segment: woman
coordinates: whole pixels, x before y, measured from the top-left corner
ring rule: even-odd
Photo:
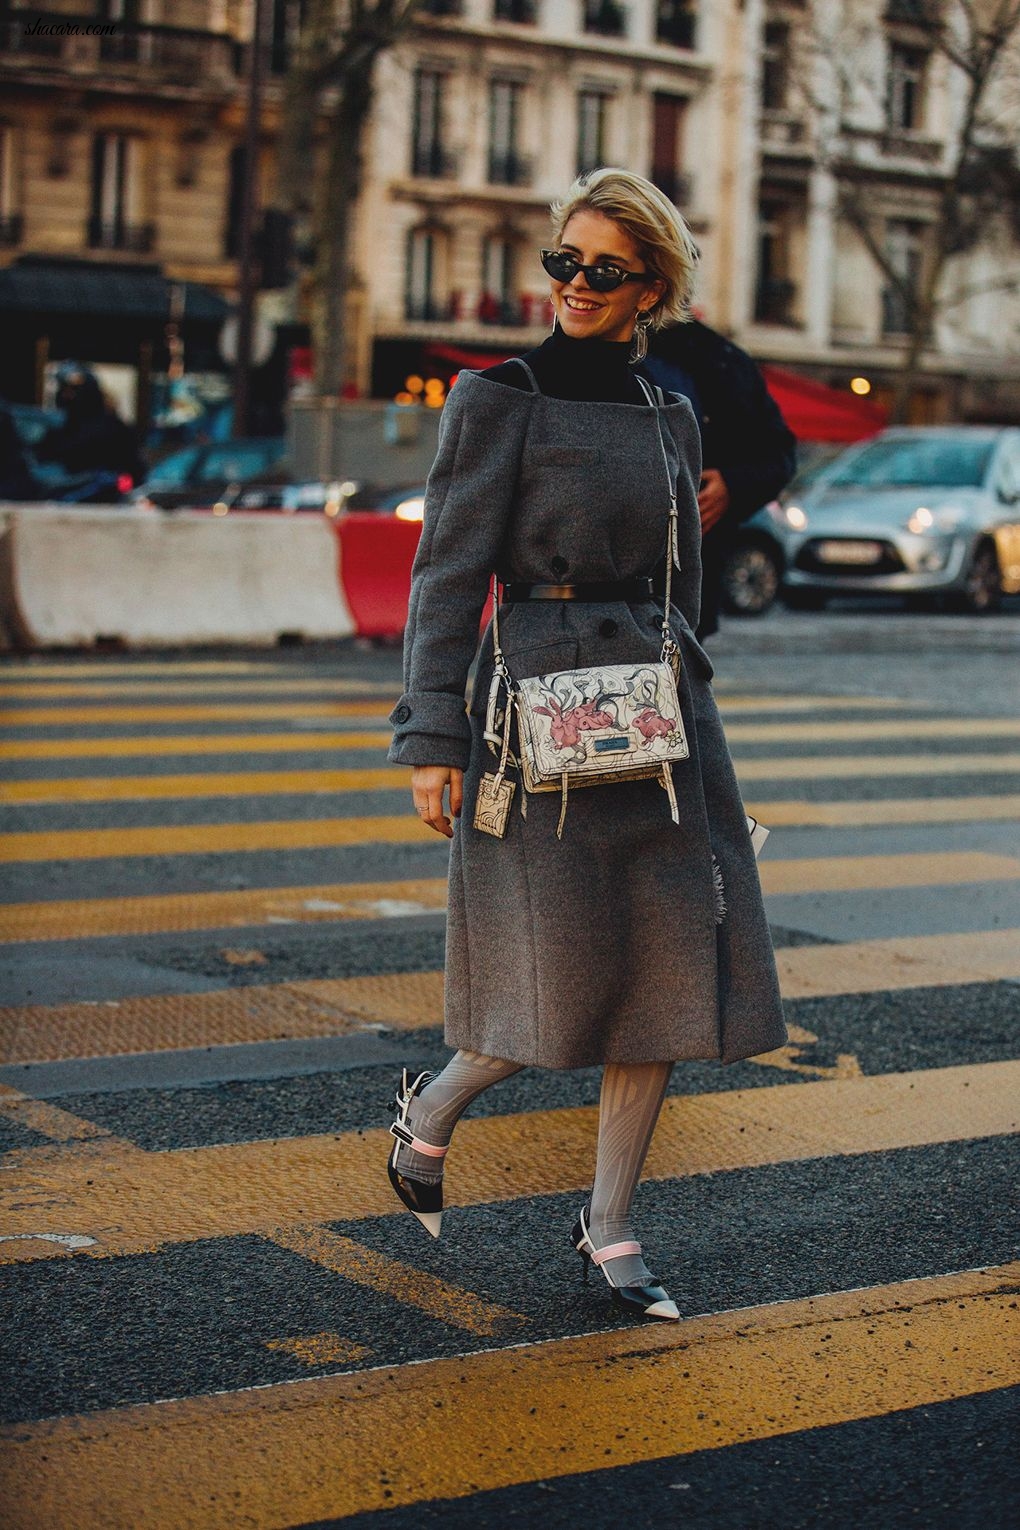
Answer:
[[[405,647],[405,693],[393,712],[392,760],[411,765],[413,799],[423,823],[452,839],[446,966],[446,1040],[459,1050],[442,1073],[401,1080],[389,1175],[398,1196],[435,1237],[441,1229],[443,1160],[457,1119],[481,1090],[529,1065],[566,1069],[604,1063],[594,1185],[572,1235],[577,1252],[600,1265],[618,1304],[643,1317],[677,1319],[677,1308],[645,1266],[630,1224],[632,1199],[675,1059],[736,1060],[774,1048],[786,1040],[775,969],[746,819],[710,687],[711,663],[693,637],[700,597],[699,435],[689,402],[672,396],[657,410],[634,375],[650,327],[684,316],[696,254],[680,213],[653,185],[630,172],[604,168],[579,181],[553,210],[555,249],[543,252],[557,322],[550,340],[518,362],[461,374],[446,403],[414,571]],[[503,839],[473,826],[479,781],[492,759],[482,733],[494,659],[491,626],[483,638],[469,716],[464,693],[491,572],[504,583],[500,643],[513,679],[581,667],[659,659],[662,613],[652,597],[648,578],[663,560],[671,488],[679,501],[681,533],[670,630],[681,651],[681,704],[691,757],[673,768],[679,826],[654,780],[601,786],[572,794],[567,832],[557,839],[558,796],[531,794],[520,813],[521,786]]]

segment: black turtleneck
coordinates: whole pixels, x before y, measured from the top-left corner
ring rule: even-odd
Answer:
[[[550,397],[575,401],[642,404],[648,402],[635,378],[635,370],[629,363],[631,341],[619,342],[596,339],[577,339],[566,336],[558,326],[540,347],[522,356],[534,374],[541,392]],[[492,380],[526,391],[531,387],[523,368],[512,362],[505,362],[485,370],[482,375]]]

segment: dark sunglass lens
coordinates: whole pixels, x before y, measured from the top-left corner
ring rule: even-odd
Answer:
[[[544,269],[554,280],[568,282],[575,276],[579,267],[575,258],[563,252],[549,251],[543,253],[541,258]]]
[[[617,289],[625,280],[625,274],[612,266],[596,266],[588,268],[587,275],[588,284],[594,290],[600,292],[607,292]]]

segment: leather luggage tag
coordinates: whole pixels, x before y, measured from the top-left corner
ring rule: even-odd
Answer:
[[[504,778],[497,782],[497,777],[490,772],[482,775],[479,785],[474,816],[474,828],[501,839],[506,836],[516,784]]]

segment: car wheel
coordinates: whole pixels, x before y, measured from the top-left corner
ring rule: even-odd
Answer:
[[[819,611],[825,608],[827,601],[827,596],[818,590],[795,587],[785,589],[783,593],[784,604],[791,610],[808,611]]]
[[[781,582],[781,568],[777,556],[762,543],[746,541],[732,550],[724,563],[721,582],[721,599],[723,608],[727,613],[738,616],[759,616],[768,611],[775,602]]]
[[[968,570],[963,590],[954,602],[957,607],[973,614],[994,614],[1000,610],[1002,597],[1001,575],[994,545],[985,541],[976,548]]]

